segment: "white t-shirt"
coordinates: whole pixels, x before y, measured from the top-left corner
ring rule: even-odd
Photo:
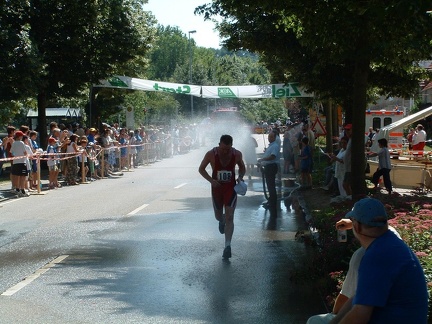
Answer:
[[[343,180],[345,175],[345,166],[343,162],[335,161],[335,178]],[[337,158],[342,160],[342,161],[344,160],[345,150],[343,149],[341,149],[337,155]]]
[[[422,142],[425,142],[426,138],[426,132],[423,130],[419,130],[421,131],[416,132],[413,137],[413,143],[414,145]]]
[[[13,164],[25,164],[27,159],[26,154],[27,153],[26,150],[24,142],[23,142],[20,140],[16,140],[12,143],[11,148],[11,153],[13,156],[14,157],[20,157],[22,158],[15,159],[13,160]]]

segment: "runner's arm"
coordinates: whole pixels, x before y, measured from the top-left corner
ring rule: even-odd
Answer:
[[[199,167],[199,172],[207,181],[211,183],[212,186],[216,186],[220,185],[219,182],[211,177],[206,170],[206,167],[211,163],[210,154],[211,153],[207,152],[202,161]]]

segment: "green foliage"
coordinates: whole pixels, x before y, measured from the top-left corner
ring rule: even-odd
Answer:
[[[45,109],[50,102],[55,102],[62,98],[80,97],[89,85],[116,73],[129,72],[136,69],[141,74],[146,63],[144,56],[149,49],[154,36],[153,28],[154,18],[142,9],[143,0],[127,0],[123,1],[113,0],[91,1],[83,0],[69,1],[61,0],[31,1],[9,1],[3,4],[0,19],[2,30],[0,41],[5,60],[0,62],[0,74],[3,80],[11,80],[6,89],[1,88],[2,101],[12,98],[22,99],[31,96],[38,99],[39,124],[45,124]],[[11,60],[19,57],[16,64]],[[41,142],[46,134],[41,133]]]
[[[285,108],[282,100],[273,99],[269,99],[251,100],[242,99],[240,104],[241,108],[241,114],[248,120],[254,123],[265,121],[275,121],[279,119],[283,122],[287,117],[287,111]]]
[[[1,27],[0,36],[0,47],[2,50],[2,55],[0,55],[0,78],[2,81],[0,84],[0,101],[19,100],[27,97],[33,95],[42,67],[41,59],[37,55],[37,47],[32,42],[30,36],[30,27],[28,18],[28,2],[24,0],[17,0],[15,1],[2,1],[0,5],[0,23]],[[3,120],[10,118],[15,111],[16,110],[4,110],[0,112],[0,119]],[[12,106],[7,104],[6,104],[2,106]]]
[[[281,2],[258,0],[250,1],[246,4],[229,0],[216,0],[211,3],[198,7],[195,11],[208,19],[215,15],[221,16],[222,20],[218,28],[225,41],[225,45],[230,49],[246,49],[259,53],[262,60],[270,70],[275,81],[296,81],[322,99],[331,99],[342,104],[346,111],[346,122],[353,122],[352,153],[352,170],[357,176],[353,177],[352,189],[355,196],[364,194],[364,174],[354,170],[364,170],[364,161],[362,157],[364,146],[365,111],[367,104],[369,89],[376,88],[380,94],[408,96],[417,91],[419,78],[428,75],[426,71],[417,67],[414,63],[431,58],[432,46],[430,31],[432,27],[432,17],[428,12],[431,2],[426,0],[402,1],[369,1],[342,0],[332,1],[310,0],[305,1],[287,0]]]
[[[148,78],[153,80],[166,81],[164,82],[174,81],[172,78],[177,67],[180,65],[186,66],[188,64],[189,54],[189,49],[188,40],[183,33],[178,27],[165,26],[158,26],[157,33],[157,40],[153,48],[149,53],[149,59],[151,63],[147,72]],[[187,79],[181,81],[185,82]]]

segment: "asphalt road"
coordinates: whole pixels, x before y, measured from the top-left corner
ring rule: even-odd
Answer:
[[[324,306],[313,284],[303,279],[310,252],[303,244],[295,240],[295,232],[305,226],[302,215],[283,209],[275,222],[260,205],[264,201],[261,180],[257,175],[249,181],[247,195],[239,198],[235,219],[235,230],[232,245],[232,257],[228,263],[221,258],[225,240],[218,230],[212,209],[209,184],[198,175],[197,168],[206,150],[197,150],[127,172],[122,177],[48,191],[43,195],[32,195],[26,198],[3,200],[0,205],[0,323],[304,323],[310,315],[325,311]],[[4,185],[0,188],[4,192],[8,187]]]

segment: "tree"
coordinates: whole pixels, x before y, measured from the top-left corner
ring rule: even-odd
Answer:
[[[2,81],[0,84],[0,101],[6,102],[1,106],[12,106],[7,101],[23,99],[33,94],[41,68],[41,63],[37,55],[37,50],[30,40],[29,31],[29,25],[25,23],[28,19],[27,1],[23,0],[7,1],[1,3],[0,8],[0,24],[1,28],[0,35],[0,47],[2,50],[2,55],[0,55],[0,78]]]
[[[46,125],[45,109],[50,102],[54,102],[61,98],[69,98],[78,95],[91,84],[114,74],[124,71],[130,71],[139,65],[143,66],[146,61],[140,60],[148,50],[154,36],[152,31],[153,17],[142,9],[144,1],[140,0],[78,0],[74,1],[58,0],[35,0],[30,2],[26,1],[6,2],[0,15],[2,30],[0,41],[7,46],[2,48],[6,62],[1,64],[9,68],[3,73],[10,78],[14,78],[10,84],[11,90],[1,88],[2,99],[9,99],[14,94],[37,96],[41,146],[45,143],[46,134],[44,130]],[[19,52],[17,64],[10,64]],[[8,98],[5,93],[11,94]]]
[[[298,81],[309,90],[313,90],[320,99],[331,98],[344,105],[348,122],[353,122],[353,175],[353,196],[359,196],[365,194],[364,179],[364,135],[365,121],[364,114],[368,99],[368,91],[374,87],[387,95],[408,95],[416,92],[419,79],[423,71],[416,66],[416,62],[430,58],[432,51],[431,33],[432,21],[430,14],[430,1],[423,0],[389,1],[368,0],[359,2],[355,0],[322,1],[318,0],[271,2],[260,0],[248,1],[247,3],[228,0],[217,0],[210,4],[199,7],[195,10],[207,19],[218,13],[223,19],[219,26],[220,34],[226,37],[225,43],[230,50],[240,48],[258,52],[277,80],[293,80]]]
[[[166,26],[166,27],[159,25],[157,29],[157,40],[154,47],[149,54],[149,58],[152,63],[149,67],[147,74],[150,79],[167,82],[171,81],[177,66],[186,64],[188,62],[189,54],[188,40],[183,33],[178,27]]]

